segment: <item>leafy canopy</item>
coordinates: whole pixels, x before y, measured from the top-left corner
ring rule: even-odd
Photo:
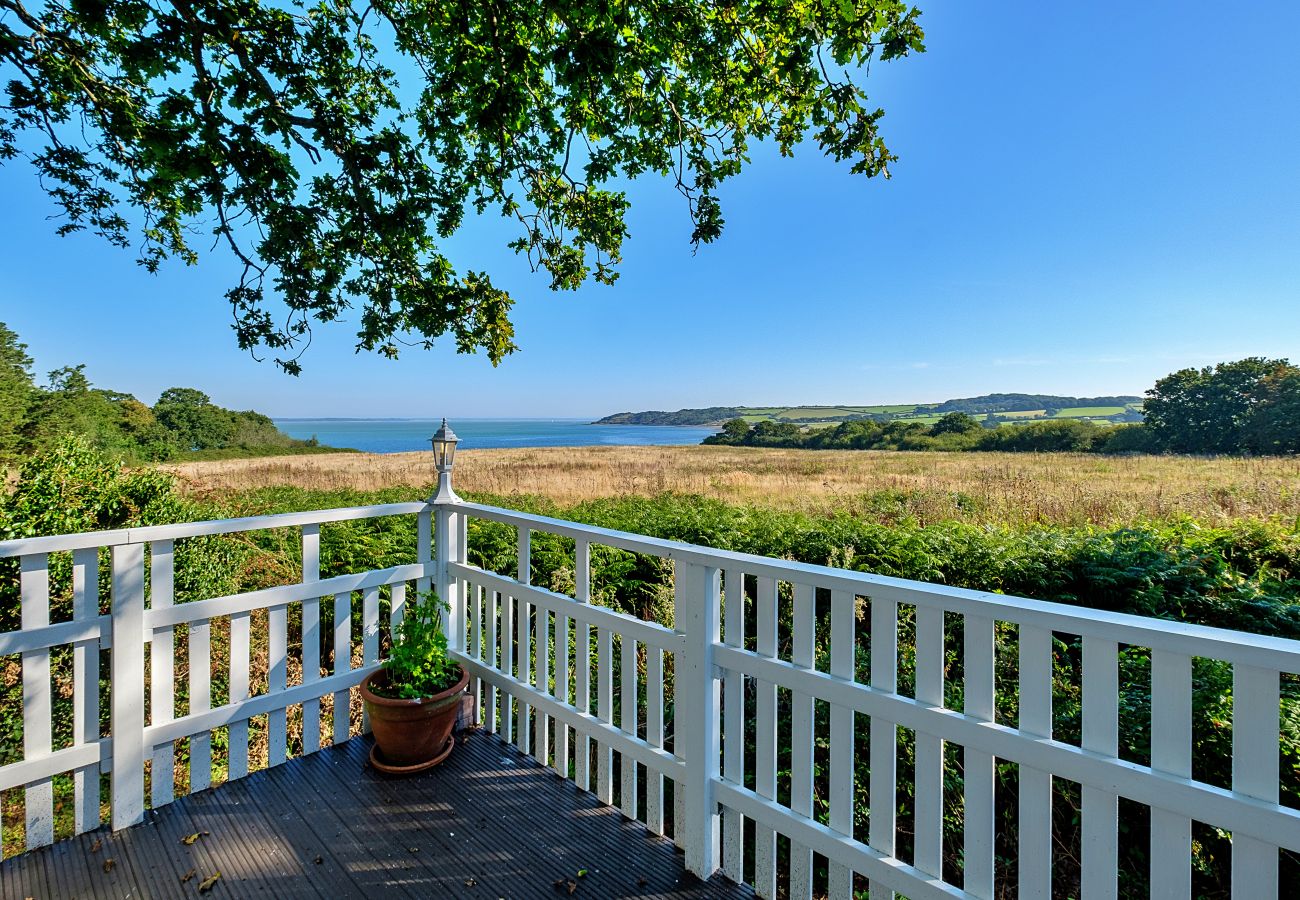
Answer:
[[[1149,392],[1144,407],[1146,423],[1158,447],[1174,452],[1208,454],[1292,454],[1300,452],[1300,371],[1287,360],[1253,357],[1208,367],[1182,369],[1159,380]]]
[[[197,451],[244,451],[250,454],[309,451],[316,446],[316,441],[296,441],[280,431],[270,418],[257,412],[226,409],[213,404],[207,394],[193,388],[175,387],[164,390],[153,408],[126,393],[94,386],[87,376],[84,363],[51,370],[46,386],[35,386],[31,372],[32,361],[16,333],[0,322],[0,463],[23,459],[59,448],[70,434],[85,442],[89,451],[132,462],[165,460]]]
[[[312,325],[359,311],[358,348],[394,357],[404,342],[424,346],[449,333],[462,353],[483,350],[495,364],[515,348],[509,314],[513,299],[484,272],[457,268],[442,243],[461,228],[466,212],[496,212],[515,221],[519,234],[509,245],[550,276],[552,289],[574,289],[589,278],[612,284],[621,256],[629,200],[620,186],[646,172],[669,176],[685,199],[694,244],[715,240],[724,227],[717,189],[746,164],[751,141],[771,138],[785,155],[809,136],[830,156],[866,176],[885,175],[894,158],[878,133],[881,115],[853,78],[872,63],[924,50],[918,11],[897,0],[723,0],[713,3],[499,0],[492,2],[230,0],[0,0],[0,66],[9,80],[0,114],[0,160],[26,154],[63,215],[60,234],[87,229],[124,248],[138,238],[139,262],[152,271],[171,256],[191,262],[216,238],[243,266],[228,294],[240,347],[269,351],[284,369],[295,374]]]
[[[25,412],[35,388],[31,372],[32,360],[27,351],[27,346],[20,341],[17,334],[0,322],[0,459],[16,451],[21,441],[21,429]]]

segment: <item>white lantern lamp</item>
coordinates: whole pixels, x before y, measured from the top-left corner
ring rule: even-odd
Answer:
[[[431,439],[435,465],[439,477],[437,493],[433,499],[433,503],[455,502],[459,501],[451,486],[451,474],[459,438],[443,418],[440,427]]]

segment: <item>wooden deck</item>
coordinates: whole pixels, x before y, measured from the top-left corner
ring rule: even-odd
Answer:
[[[198,897],[203,880],[221,874],[204,897],[333,898],[374,897],[559,898],[576,897],[712,898],[753,897],[752,892],[717,875],[707,884],[685,872],[682,855],[670,844],[491,735],[472,732],[442,767],[417,777],[389,781],[367,765],[370,739],[360,738],[173,803],[148,816],[145,823],[115,834],[105,828],[0,863],[0,898],[149,898]],[[189,846],[182,839],[197,833],[199,837]]]

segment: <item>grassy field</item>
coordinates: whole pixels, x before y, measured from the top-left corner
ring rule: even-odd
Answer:
[[[894,405],[829,407],[811,406],[787,408],[773,414],[788,419],[806,419],[820,416],[837,417],[872,414],[893,414],[910,412],[916,408],[914,404]]]
[[[1039,410],[1017,411],[1010,411],[995,413],[995,415],[1009,419],[1016,418],[1034,418],[1043,416],[1047,413],[1045,409],[1037,409]]]
[[[1092,407],[1077,407],[1061,409],[1056,413],[1056,417],[1061,418],[1102,417],[1121,414],[1125,411],[1125,407],[1119,406],[1094,406]]]
[[[1171,457],[1099,457],[1095,455],[782,450],[751,448],[686,446],[553,448],[463,451],[457,458],[455,482],[461,492],[500,495],[542,495],[564,504],[603,497],[674,492],[704,495],[731,502],[816,512],[847,511],[876,521],[929,523],[947,520],[994,524],[1120,525],[1188,516],[1209,524],[1244,518],[1281,517],[1300,526],[1300,459],[1214,459]],[[199,462],[167,466],[196,494],[236,492],[281,485],[323,491],[346,489],[367,491],[402,486],[424,490],[435,480],[429,453],[382,455],[348,454]]]

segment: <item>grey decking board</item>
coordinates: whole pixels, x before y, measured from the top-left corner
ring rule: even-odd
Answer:
[[[751,897],[753,892],[716,876],[706,884],[684,873],[682,857],[669,840],[656,836],[495,737],[474,732],[441,768],[410,779],[387,780],[366,765],[370,740],[358,738],[151,811],[145,824],[115,834],[103,829],[0,863],[0,889],[7,898],[74,896],[86,898],[196,897],[199,881],[218,870],[224,875],[209,897],[395,897],[542,898],[568,897],[552,885],[557,878],[576,878],[575,897]],[[180,843],[185,834],[208,830],[192,847]],[[117,863],[112,873],[102,872],[103,860],[112,857]],[[183,885],[179,878],[192,866],[196,876]],[[96,838],[104,842],[98,854],[89,852]],[[588,869],[587,877],[576,880],[578,867]]]
[[[326,815],[340,825],[332,836],[339,837],[346,831],[333,811],[313,793],[309,794],[301,766],[285,770],[282,777],[265,780],[263,789],[270,795],[274,795],[277,808],[283,807],[291,811],[291,818],[277,817],[277,821],[287,828],[291,828],[295,843],[304,860],[303,867],[313,874],[308,879],[313,882],[323,881],[329,885],[328,896],[333,900],[364,896],[362,886],[354,879],[349,867],[340,865],[335,857],[329,853],[329,838],[321,832]],[[311,819],[304,818],[303,801],[310,806]],[[322,859],[318,865],[313,861],[317,858]]]
[[[375,874],[384,873],[382,882],[376,884],[373,877],[360,879],[358,886],[362,893],[395,892],[407,897],[420,896],[410,886],[411,872],[422,866],[422,860],[407,852],[407,840],[399,848],[391,841],[377,841],[372,839],[383,819],[382,810],[375,812],[375,798],[372,794],[364,804],[352,792],[348,784],[361,770],[361,760],[353,759],[349,751],[350,743],[314,754],[315,759],[304,761],[295,775],[301,779],[304,789],[315,793],[322,807],[341,820],[344,834],[352,838],[350,849],[359,856],[369,857],[375,865],[371,871]],[[362,826],[372,840],[355,840],[358,826]],[[338,778],[339,770],[348,774]]]

